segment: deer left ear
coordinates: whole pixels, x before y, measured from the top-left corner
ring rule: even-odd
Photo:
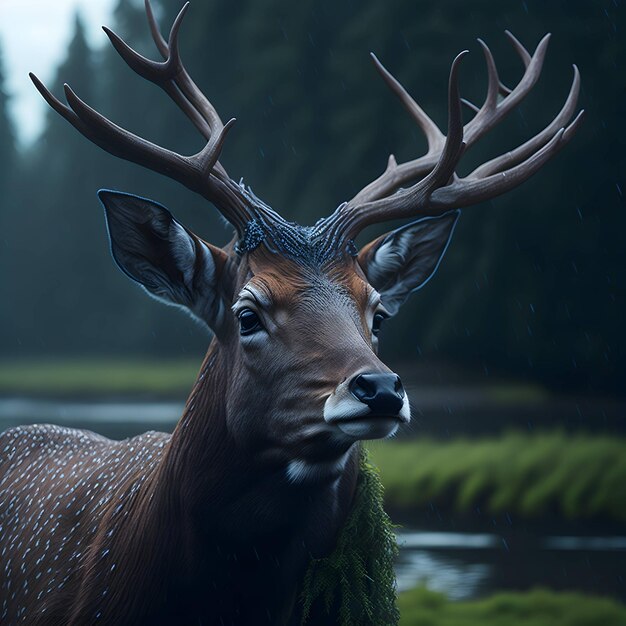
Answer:
[[[166,208],[153,201],[129,194],[106,190],[100,190],[97,195],[104,206],[113,258],[124,273],[143,287],[149,294],[166,303],[182,306],[217,332],[223,323],[230,288],[232,263],[226,252],[204,241],[178,222]]]
[[[358,261],[369,282],[380,294],[383,305],[394,316],[410,294],[424,286],[436,271],[447,248],[461,211],[452,211],[441,216],[423,218],[384,235],[365,246],[358,256]]]

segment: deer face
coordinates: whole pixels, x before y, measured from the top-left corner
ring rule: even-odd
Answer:
[[[120,268],[156,298],[184,308],[212,328],[228,355],[229,378],[225,383],[232,429],[241,438],[246,431],[284,443],[291,438],[301,443],[309,424],[332,435],[333,442],[388,436],[410,418],[407,401],[399,379],[376,358],[376,331],[383,317],[394,315],[408,296],[432,276],[445,250],[457,217],[456,209],[488,200],[514,188],[534,174],[573,137],[582,120],[582,111],[574,117],[580,82],[576,66],[570,93],[561,111],[545,129],[518,147],[486,162],[462,178],[455,171],[464,152],[510,113],[538,81],[550,37],[546,34],[532,54],[507,31],[510,41],[525,66],[524,76],[512,90],[502,86],[490,49],[479,39],[487,63],[488,90],[481,108],[461,99],[458,74],[464,51],[452,62],[448,86],[448,125],[445,134],[373,55],[375,67],[424,133],[429,147],[425,155],[399,165],[391,154],[384,172],[328,217],[307,229],[287,222],[228,174],[218,157],[235,119],[225,124],[184,67],[178,47],[179,30],[190,3],[184,4],[165,41],[147,0],[147,15],[153,39],[164,60],[158,63],[139,54],[114,33],[104,28],[115,49],[135,72],[164,89],[207,140],[201,151],[188,157],[156,145],[112,123],[85,103],[66,85],[67,106],[59,100],[32,74],[33,82],[49,105],[86,137],[110,153],[171,177],[213,203],[235,230],[238,238],[235,248],[219,249],[205,242],[176,221],[166,209],[150,201],[110,191],[99,194],[106,210],[113,254]],[[419,215],[438,216],[419,219],[372,242],[357,255],[353,240],[368,225],[399,219],[413,219]],[[477,113],[464,125],[462,103]],[[271,423],[247,418],[256,412],[271,417]]]
[[[378,334],[382,321],[396,313],[409,294],[424,285],[438,265],[457,221],[457,212],[420,220],[374,240],[358,254],[335,247],[326,232],[289,225],[290,233],[262,232],[254,246],[239,244],[239,252],[213,247],[179,224],[165,208],[148,200],[120,193],[103,191],[99,195],[105,207],[113,255],[121,269],[154,296],[170,304],[182,306],[212,329],[229,359],[229,376],[224,380],[228,427],[242,445],[252,448],[262,447],[291,460],[291,477],[299,476],[314,464],[334,463],[356,440],[388,437],[410,419],[409,402],[399,377],[378,358]]]
[[[291,259],[277,258],[262,248],[252,253],[245,267],[245,278],[232,307],[237,323],[231,345],[238,356],[238,388],[231,395],[231,402],[238,407],[232,413],[241,420],[252,410],[271,416],[260,428],[269,428],[270,435],[281,443],[286,438],[295,444],[297,456],[310,455],[323,458],[345,449],[357,440],[378,438],[392,435],[401,423],[409,422],[409,403],[399,378],[377,358],[377,334],[381,319],[388,316],[379,294],[368,283],[355,260],[334,262],[325,267],[305,265]],[[263,441],[264,433],[247,430],[254,440]]]

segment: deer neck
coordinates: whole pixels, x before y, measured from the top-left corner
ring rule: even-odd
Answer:
[[[302,528],[319,514],[333,527],[340,524],[347,514],[356,480],[357,455],[355,446],[346,465],[346,474],[333,484],[305,487],[290,484],[285,475],[285,458],[276,459],[260,445],[254,450],[242,445],[229,428],[227,387],[224,383],[231,375],[227,351],[214,339],[210,346],[181,418],[174,432],[160,472],[165,477],[156,484],[178,491],[177,515],[189,520],[201,532],[205,529],[214,536],[223,537],[235,544],[255,543],[262,536],[280,535],[286,539],[292,532],[301,537],[302,531],[311,536],[310,550],[314,553],[325,553],[335,537],[327,524],[307,532]],[[261,422],[266,416],[256,413],[249,418]],[[252,410],[258,410],[251,401]]]
[[[215,340],[210,347],[181,419],[175,430],[152,487],[157,508],[153,510],[172,546],[172,571],[192,589],[201,586],[198,597],[205,598],[207,588],[217,580],[238,581],[235,587],[245,590],[251,607],[261,601],[271,609],[273,615],[287,615],[297,595],[298,584],[311,557],[323,557],[332,551],[339,530],[349,512],[356,482],[358,460],[355,448],[343,474],[336,483],[316,490],[299,488],[286,480],[284,468],[257,459],[264,458],[263,451],[252,455],[249,449],[242,449],[228,427],[227,413],[228,403],[224,382],[229,374],[227,356]],[[219,596],[226,614],[241,601],[229,590],[220,588]],[[284,593],[276,595],[276,589],[282,589]],[[271,623],[284,623],[281,618]]]
[[[241,450],[227,426],[227,395],[223,381],[229,376],[227,354],[213,341],[183,413],[158,466],[126,500],[124,514],[110,539],[109,530],[118,518],[112,509],[92,551],[71,626],[85,623],[92,615],[97,601],[105,621],[123,613],[129,617],[156,614],[154,623],[173,623],[181,610],[190,616],[233,615],[245,605],[254,613],[257,606],[268,606],[269,623],[284,624],[297,597],[298,585],[312,556],[323,557],[333,549],[338,531],[349,512],[356,482],[358,463],[356,449],[337,484],[316,491],[290,486],[283,473],[253,461],[257,456]],[[104,575],[110,591],[108,601],[103,605],[93,580]],[[116,569],[103,571],[101,556],[103,545]],[[142,566],[129,586],[125,577],[114,577],[114,573],[136,571],[138,561]],[[244,615],[240,623],[259,623],[256,614]]]

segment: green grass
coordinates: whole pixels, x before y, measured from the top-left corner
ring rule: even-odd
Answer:
[[[561,593],[544,590],[516,593],[499,593],[485,599],[459,602],[450,602],[445,595],[422,588],[417,588],[399,595],[400,626],[624,626],[626,622],[626,607],[614,600],[575,593]]]
[[[97,359],[67,359],[65,360],[0,362],[0,393],[16,394],[54,395],[125,394],[140,393],[185,396],[189,392],[199,370],[201,359],[175,360],[133,360],[113,359],[109,360]]]
[[[552,513],[573,519],[600,516],[626,521],[626,438],[604,436],[572,435],[556,432],[535,434],[510,433],[500,438],[462,439],[444,442],[422,439],[417,441],[370,444],[371,458],[380,467],[387,504],[398,510],[411,510],[434,503],[438,506],[464,512],[479,504],[491,513],[508,512],[529,518]]]
[[[500,405],[534,404],[543,402],[550,398],[550,393],[544,388],[537,384],[519,383],[499,383],[501,384],[481,387],[489,399],[496,401]]]

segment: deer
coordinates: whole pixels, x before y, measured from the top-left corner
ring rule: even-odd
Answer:
[[[380,325],[433,276],[451,240],[461,209],[498,196],[525,182],[569,142],[580,125],[584,111],[576,112],[581,77],[575,65],[571,89],[560,112],[542,131],[514,149],[484,163],[464,177],[455,172],[463,154],[506,117],[534,87],[540,75],[550,36],[546,35],[531,54],[511,33],[506,33],[525,70],[512,90],[501,83],[491,50],[479,39],[486,63],[489,86],[480,108],[460,97],[459,69],[467,50],[454,58],[449,75],[447,128],[445,134],[373,54],[375,68],[427,138],[427,153],[402,164],[390,156],[384,173],[311,227],[289,222],[229,175],[218,159],[235,119],[225,122],[185,69],[178,47],[179,32],[189,4],[184,5],[165,40],[149,2],[145,0],[147,19],[161,62],[140,55],[113,31],[103,28],[115,49],[134,72],[163,89],[202,135],[205,147],[188,157],[137,136],[99,114],[65,85],[66,104],[54,96],[33,73],[30,77],[47,103],[90,141],[111,154],[174,179],[215,206],[235,232],[226,247],[212,245],[181,224],[162,204],[127,193],[101,189],[112,255],[119,268],[151,296],[188,311],[214,334],[183,412],[172,434],[151,432],[118,442],[88,431],[45,425],[12,428],[0,435],[0,622],[7,624],[300,624],[298,590],[308,561],[330,554],[354,498],[360,441],[391,437],[411,420],[409,400],[398,375],[377,357]],[[403,219],[407,222],[358,249],[354,240],[367,226]],[[463,105],[474,113],[464,125]]]

